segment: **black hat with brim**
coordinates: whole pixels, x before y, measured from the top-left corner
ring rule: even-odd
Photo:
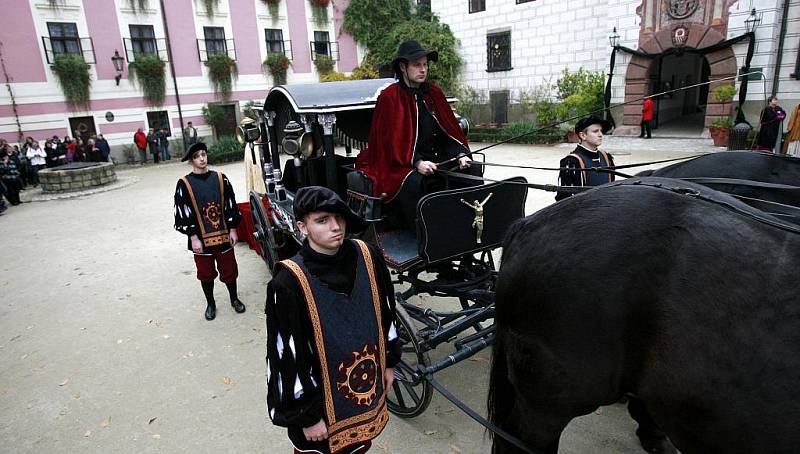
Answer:
[[[407,62],[415,60],[425,56],[431,61],[435,62],[438,61],[438,51],[426,51],[416,40],[409,40],[402,43],[399,47],[397,57],[392,62],[392,67],[396,75],[400,75],[399,63],[403,61]]]
[[[181,159],[181,162],[185,162],[192,158],[195,153],[202,150],[207,151],[207,147],[205,143],[201,142],[198,142],[189,147],[187,151],[186,151]]]
[[[576,133],[580,133],[590,126],[596,124],[602,125],[601,126],[603,134],[608,133],[612,128],[611,123],[606,120],[600,118],[595,116],[588,116],[580,119],[575,125],[574,130]]]
[[[366,227],[366,222],[348,207],[346,203],[333,191],[325,187],[317,186],[308,186],[299,189],[296,193],[293,204],[293,210],[294,216],[297,221],[302,220],[307,214],[315,212],[323,212],[339,214],[345,218],[346,222],[346,233],[357,233],[363,231]]]

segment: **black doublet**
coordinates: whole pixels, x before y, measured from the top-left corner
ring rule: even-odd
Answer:
[[[609,172],[587,171],[579,171],[583,168],[588,169],[594,167],[608,167],[614,165],[613,158],[610,154],[602,152],[598,150],[590,150],[579,144],[573,152],[560,161],[560,167],[567,169],[559,171],[559,185],[564,186],[597,186],[614,181],[614,174]],[[561,200],[573,194],[565,192],[558,192],[556,196],[556,201]]]
[[[275,425],[287,427],[289,436],[294,446],[302,450],[316,449],[327,453],[327,442],[307,442],[301,430],[318,422],[324,415],[320,368],[314,343],[314,332],[301,290],[293,275],[286,268],[278,267],[267,288],[266,306],[268,387],[267,400],[269,415]],[[305,242],[300,252],[307,270],[330,289],[339,293],[350,294],[355,280],[357,256],[354,244],[349,240],[344,242],[338,253],[332,256],[317,253]],[[376,248],[368,245],[372,256],[381,299],[384,309],[381,322],[387,339],[386,367],[394,367],[401,357],[397,339],[391,336],[394,332],[394,290],[389,273],[382,256]],[[287,343],[291,337],[294,351],[289,351]],[[282,353],[278,353],[279,335],[283,346]],[[300,395],[295,394],[296,389],[301,391]]]

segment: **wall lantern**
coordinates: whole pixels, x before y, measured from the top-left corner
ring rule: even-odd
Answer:
[[[121,56],[119,55],[118,50],[115,49],[114,55],[111,59],[115,69],[118,73],[115,77],[116,84],[118,87],[122,76],[123,66],[123,62],[126,60]]]

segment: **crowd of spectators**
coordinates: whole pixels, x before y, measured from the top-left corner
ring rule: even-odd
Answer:
[[[110,146],[100,133],[83,138],[79,137],[73,138],[66,136],[62,139],[57,136],[40,141],[28,136],[22,146],[11,144],[0,138],[0,214],[6,210],[5,199],[13,206],[22,203],[18,194],[30,186],[36,188],[39,184],[39,171],[46,168],[52,168],[74,162],[108,162],[110,158]]]

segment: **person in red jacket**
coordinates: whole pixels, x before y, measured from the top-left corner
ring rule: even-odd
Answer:
[[[653,102],[650,96],[644,98],[642,110],[642,120],[640,126],[640,138],[645,137],[645,131],[646,133],[646,138],[649,139],[651,138],[651,122],[653,118],[654,108]]]
[[[143,128],[138,128],[137,132],[134,135],[134,142],[139,152],[140,158],[140,162],[143,166],[147,161],[147,148],[148,144],[147,142],[147,138],[142,129]]]
[[[400,213],[403,220],[394,222],[413,229],[415,224],[416,204],[422,196],[445,188],[444,178],[436,174],[437,170],[455,170],[474,175],[481,175],[480,168],[472,165],[467,141],[441,89],[436,85],[427,81],[429,62],[438,61],[438,52],[425,50],[417,41],[409,40],[400,45],[397,58],[391,63],[398,81],[382,91],[378,98],[371,126],[369,146],[360,153],[356,162],[356,168],[364,172],[372,181],[374,196],[383,198],[384,203],[390,203],[389,210]],[[465,180],[455,184],[462,186],[474,184],[474,181]]]

